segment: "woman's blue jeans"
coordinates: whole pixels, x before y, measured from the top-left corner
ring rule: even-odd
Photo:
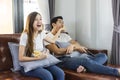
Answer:
[[[94,56],[94,57],[90,55],[86,54],[81,54],[80,56],[74,57],[64,57],[58,58],[64,62],[61,63],[63,67],[70,69],[75,70],[79,67],[78,66],[82,65],[83,66],[88,70],[86,71],[97,73],[103,74],[107,74],[117,76],[119,76],[118,70],[114,68],[102,65],[106,62],[107,58],[107,56],[105,54],[101,53],[97,54]]]
[[[55,80],[53,79],[58,80],[64,80],[64,78],[65,74],[64,74],[63,70],[56,66],[50,66],[45,68],[41,67],[37,68],[28,72],[24,72],[24,68],[22,66],[21,69],[21,73],[26,76],[35,77],[36,77],[43,80]]]

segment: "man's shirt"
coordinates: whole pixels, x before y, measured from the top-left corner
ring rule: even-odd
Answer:
[[[62,42],[68,42],[72,40],[72,39],[68,34],[64,33],[60,33],[60,34],[57,40],[55,41]],[[46,35],[49,36],[51,38],[52,38],[56,37],[50,32]],[[45,46],[51,44],[49,43],[45,41],[44,40],[44,44]]]

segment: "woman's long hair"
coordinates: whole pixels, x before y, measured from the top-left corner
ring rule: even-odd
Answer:
[[[33,43],[34,36],[33,32],[34,34],[33,24],[35,19],[38,13],[40,15],[38,12],[33,12],[29,14],[27,18],[25,29],[23,32],[26,32],[28,36],[28,38],[26,48],[26,56],[32,57],[31,56],[33,52],[33,48],[34,44]]]

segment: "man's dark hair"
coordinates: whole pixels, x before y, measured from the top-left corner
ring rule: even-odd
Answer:
[[[51,21],[50,26],[51,24],[51,28],[53,28],[52,23],[56,23],[58,19],[63,19],[63,17],[62,16],[58,16],[51,19]]]

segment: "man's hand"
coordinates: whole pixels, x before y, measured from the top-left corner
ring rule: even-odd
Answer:
[[[77,41],[73,40],[71,40],[70,43],[74,45],[74,50],[79,51],[81,53],[86,53],[87,51],[86,52],[87,48],[85,47],[80,45]]]
[[[71,44],[71,45],[67,47],[66,55],[67,54],[68,54],[72,52],[73,52],[74,48],[74,45]]]
[[[65,28],[63,27],[61,28],[60,28],[58,32],[60,33],[65,31]]]
[[[87,52],[86,49],[88,48],[81,46],[78,48],[78,51],[82,53],[86,53]]]

